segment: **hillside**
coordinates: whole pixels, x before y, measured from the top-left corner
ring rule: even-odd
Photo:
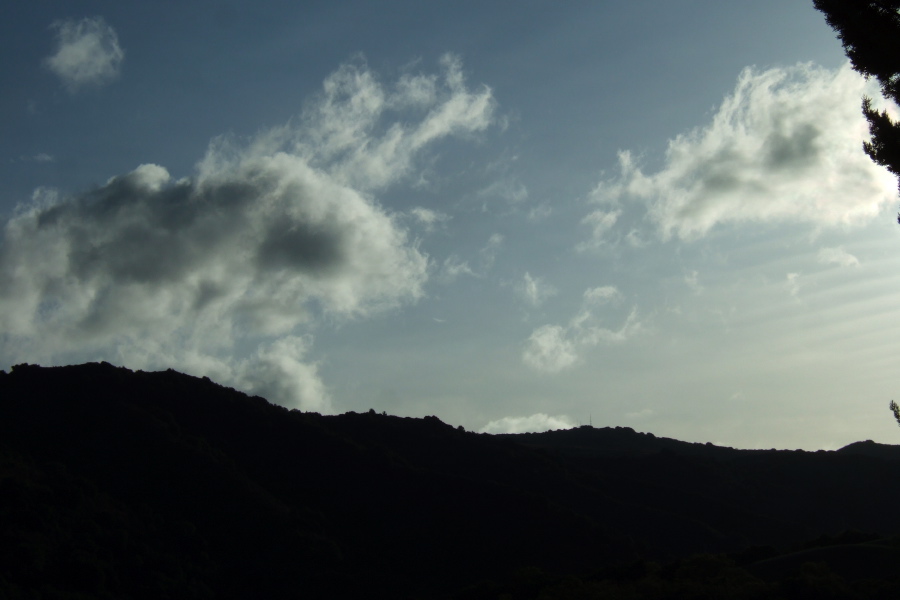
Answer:
[[[765,596],[805,568],[804,552],[848,585],[880,578],[883,590],[897,590],[881,568],[898,558],[896,537],[900,530],[900,447],[861,442],[835,452],[748,451],[660,438],[625,428],[582,428],[544,433],[494,436],[463,431],[432,417],[414,420],[370,412],[328,416],[289,410],[211,382],[174,372],[134,372],[103,363],[54,368],[20,365],[0,377],[0,588],[12,599],[37,591],[54,598],[260,598],[380,596],[389,597],[493,597],[516,590],[515,597],[536,597],[569,577],[588,585],[671,577],[682,571],[651,570],[649,564],[676,565],[694,555],[712,556],[715,574],[737,570]]]

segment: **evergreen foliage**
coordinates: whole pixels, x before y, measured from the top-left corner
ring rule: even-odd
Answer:
[[[900,0],[814,0],[815,8],[824,14],[827,22],[837,33],[854,69],[868,78],[876,77],[884,97],[900,105]],[[864,149],[874,162],[885,167],[900,178],[900,122],[893,121],[887,112],[874,109],[870,98],[863,98],[863,111],[870,125],[871,141],[864,143]]]

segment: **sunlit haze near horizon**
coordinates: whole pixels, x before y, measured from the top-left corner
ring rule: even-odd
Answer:
[[[22,363],[57,365],[103,360],[133,369],[184,371],[299,409],[327,413],[370,410],[404,416],[435,415],[447,423],[494,434],[581,426],[625,426],[660,436],[745,448],[835,449],[858,440],[898,443],[900,432],[888,409],[900,370],[900,235],[897,181],[861,150],[869,132],[859,105],[878,90],[850,69],[840,43],[809,0],[626,2],[359,2],[215,1],[134,3],[53,0],[0,7],[0,260],[0,370]]]

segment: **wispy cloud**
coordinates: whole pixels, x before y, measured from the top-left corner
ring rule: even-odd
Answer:
[[[513,204],[518,204],[524,202],[528,197],[528,190],[526,186],[518,180],[512,177],[507,177],[493,182],[478,192],[479,197],[486,199],[498,198],[506,202]]]
[[[618,301],[621,297],[619,290],[613,286],[604,286],[585,290],[580,310],[565,326],[546,324],[534,330],[526,343],[522,356],[523,362],[535,370],[550,373],[558,373],[572,368],[580,363],[582,352],[603,343],[622,343],[642,330],[643,326],[638,317],[637,309],[633,308],[622,325],[617,329],[610,329],[602,326],[597,310],[606,304]]]
[[[886,170],[873,164],[861,149],[869,131],[859,109],[861,96],[874,90],[848,66],[832,71],[807,64],[764,70],[749,68],[742,72],[733,93],[726,97],[709,124],[670,140],[663,169],[655,173],[644,174],[629,152],[620,153],[620,177],[602,182],[593,193],[595,200],[615,204],[622,199],[642,199],[649,202],[650,213],[664,239],[674,235],[687,240],[701,236],[718,224],[731,222],[792,221],[831,226],[858,222],[874,217],[885,204],[896,201],[896,183]],[[608,211],[592,213],[585,221],[594,226],[594,240],[602,237],[608,227]]]
[[[548,415],[544,413],[537,413],[529,416],[517,417],[506,417],[492,421],[479,430],[480,433],[498,434],[536,432],[542,432],[551,430],[570,429],[578,425],[565,415]]]
[[[445,258],[439,269],[437,279],[443,283],[451,283],[462,276],[469,276],[476,277],[480,276],[470,266],[468,262],[463,260],[458,256],[454,254]]]
[[[84,87],[103,85],[116,78],[119,74],[125,54],[119,43],[115,30],[100,16],[78,20],[68,20],[55,22],[52,26],[56,31],[58,47],[55,54],[45,59],[44,65],[58,76],[69,90],[74,92]]]
[[[312,329],[322,316],[332,320],[364,317],[421,298],[429,261],[402,225],[403,216],[387,212],[370,191],[403,180],[414,167],[417,153],[443,137],[482,129],[491,119],[492,103],[488,90],[473,93],[463,84],[459,63],[446,58],[442,78],[424,76],[420,85],[408,79],[387,88],[360,64],[342,68],[325,82],[325,92],[298,122],[266,132],[244,144],[225,138],[214,140],[193,176],[175,181],[164,167],[146,163],[92,191],[66,199],[46,189],[5,224],[0,254],[0,357],[5,362],[50,362],[106,358],[144,369],[176,365],[190,373],[212,376],[287,405],[328,411],[328,394],[309,355]],[[387,139],[397,140],[399,147],[386,151]]]
[[[314,166],[326,165],[331,176],[343,183],[362,190],[377,190],[395,182],[411,170],[414,158],[434,141],[452,135],[470,134],[486,130],[494,122],[495,102],[490,88],[482,86],[474,90],[467,88],[460,58],[448,54],[441,58],[442,72],[438,74],[405,75],[393,86],[382,85],[361,58],[344,65],[326,80],[318,103],[304,115],[304,126],[299,130],[287,130],[293,142],[295,152]],[[403,117],[384,127],[385,115],[401,113]],[[275,136],[275,143],[282,142]]]
[[[692,270],[691,272],[685,275],[684,279],[685,283],[695,294],[700,294],[704,290],[703,286],[699,282],[699,272],[696,270]]]
[[[821,248],[818,254],[818,259],[820,263],[837,265],[843,267],[858,267],[860,263],[859,259],[855,256],[846,251],[843,247],[834,247],[832,248]]]
[[[493,266],[504,239],[502,235],[495,233],[490,236],[485,244],[471,260],[463,260],[458,254],[452,254],[445,258],[438,269],[437,280],[443,283],[451,283],[461,276],[469,276],[478,278],[485,277]]]
[[[408,212],[414,219],[424,227],[425,231],[429,232],[433,231],[437,226],[450,220],[450,216],[444,213],[423,207],[414,207]]]
[[[786,280],[785,287],[792,298],[798,299],[801,287],[801,273],[791,272],[786,275]]]
[[[655,411],[649,408],[645,408],[638,411],[630,412],[626,413],[625,417],[629,419],[645,419],[655,416]]]
[[[518,285],[517,290],[521,297],[532,307],[538,307],[545,301],[557,293],[557,290],[551,285],[546,283],[539,277],[534,277],[528,272],[526,272],[521,283]]]
[[[598,209],[590,213],[581,220],[581,224],[589,227],[591,231],[591,235],[589,240],[578,245],[577,250],[582,251],[598,247],[609,242],[609,234],[619,219],[622,213],[621,209],[610,210]]]

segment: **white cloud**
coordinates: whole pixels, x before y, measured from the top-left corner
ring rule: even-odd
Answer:
[[[631,229],[625,238],[629,245],[634,248],[640,248],[644,247],[648,244],[641,236],[637,229]]]
[[[409,212],[414,219],[423,225],[426,231],[431,232],[440,224],[448,221],[452,218],[444,213],[422,207],[414,207]]]
[[[533,331],[523,352],[523,361],[528,365],[536,370],[552,373],[557,373],[575,366],[579,360],[575,342],[569,338],[569,333],[567,329],[558,325],[543,325]]]
[[[506,417],[492,421],[479,430],[480,433],[498,434],[536,432],[542,432],[551,430],[570,429],[577,425],[566,415],[557,415],[553,416],[542,413],[537,413],[529,416],[519,417]]]
[[[105,84],[118,76],[124,57],[124,52],[120,46],[116,31],[100,16],[78,20],[56,21],[53,26],[57,33],[58,48],[55,54],[45,59],[44,64],[61,79],[68,89],[73,92],[85,86]]]
[[[586,216],[581,220],[581,224],[590,227],[591,231],[591,238],[589,242],[578,244],[577,249],[581,251],[597,247],[607,242],[608,235],[615,225],[623,212],[618,209],[614,210],[595,210]]]
[[[704,288],[699,282],[699,272],[696,270],[692,270],[689,274],[685,275],[684,280],[687,286],[696,294],[698,294],[702,292]]]
[[[323,413],[333,412],[330,397],[317,372],[318,364],[305,362],[305,358],[311,344],[311,337],[286,336],[267,346],[261,346],[253,356],[241,362],[238,366],[236,378],[238,384],[248,392],[261,396],[285,406]]]
[[[873,164],[862,150],[862,144],[869,130],[860,110],[861,95],[878,93],[848,66],[832,71],[806,64],[760,71],[749,67],[742,72],[733,93],[725,98],[709,125],[678,136],[669,142],[663,169],[656,173],[644,174],[626,151],[620,154],[620,178],[601,183],[592,195],[596,200],[614,204],[624,197],[649,200],[650,212],[665,239],[674,234],[685,240],[702,236],[717,224],[732,222],[790,221],[832,226],[864,221],[876,215],[886,203],[896,202],[896,182],[886,170]],[[590,215],[585,220],[599,224],[603,234],[604,219]]]
[[[485,270],[490,269],[493,265],[504,241],[504,236],[498,233],[494,233],[489,238],[485,246],[480,251],[483,265]]]
[[[346,85],[341,94],[325,94],[297,125],[272,130],[243,145],[224,139],[214,140],[193,177],[173,181],[164,166],[146,164],[91,191],[65,200],[52,190],[41,190],[4,225],[0,257],[0,362],[66,362],[101,359],[122,361],[137,369],[175,366],[198,375],[208,375],[291,406],[327,411],[331,404],[314,362],[307,360],[312,339],[307,333],[321,315],[332,320],[364,317],[421,298],[429,261],[401,225],[403,217],[384,210],[367,190],[402,180],[414,166],[415,153],[440,137],[477,128],[489,117],[491,102],[481,102],[481,119],[454,62],[444,76],[448,83],[433,94],[403,92],[419,112],[403,115],[403,136],[415,136],[415,143],[407,143],[402,161],[379,162],[385,139],[372,133],[399,102],[360,67],[354,67],[354,80],[365,85]],[[351,122],[361,110],[373,125],[345,139],[333,115],[347,115]],[[348,165],[373,162],[383,165],[374,177],[347,177]],[[393,103],[373,101],[379,97],[394,98]],[[334,152],[336,138],[341,138],[341,152]],[[380,129],[389,132],[398,129],[390,123]],[[245,349],[259,347],[250,357]]]
[[[844,267],[858,267],[860,263],[857,257],[849,253],[842,247],[836,247],[832,248],[821,248],[818,254],[818,261],[824,264],[832,264]]]
[[[621,297],[621,294],[615,286],[603,286],[599,287],[593,288],[587,290],[582,294],[586,305],[599,305],[616,299]]]
[[[557,373],[573,368],[581,362],[581,352],[603,343],[623,343],[644,329],[636,309],[632,309],[625,321],[618,329],[610,329],[600,325],[600,319],[596,313],[596,309],[605,304],[619,300],[622,294],[613,286],[603,286],[586,290],[583,297],[581,308],[566,326],[556,325],[544,325],[534,330],[528,340],[522,355],[523,362],[536,370],[549,373]]]
[[[478,196],[484,198],[499,198],[511,204],[516,204],[526,201],[529,195],[527,187],[515,178],[505,178],[493,182],[489,185],[478,192]]]
[[[639,411],[630,412],[625,414],[625,417],[629,419],[644,419],[649,418],[655,415],[655,411],[649,408],[645,408]]]
[[[519,293],[525,300],[529,304],[534,307],[538,307],[547,299],[558,292],[553,286],[545,283],[540,277],[532,277],[529,272],[526,272],[522,282],[517,288]]]
[[[470,266],[467,261],[464,261],[456,255],[451,255],[444,260],[438,274],[438,279],[444,283],[450,283],[454,281],[462,275],[477,277],[478,275]]]
[[[547,219],[552,213],[552,207],[546,204],[540,204],[529,209],[526,218],[531,222],[538,222]]]
[[[495,233],[490,236],[484,247],[480,249],[473,261],[474,267],[466,260],[461,259],[458,255],[452,254],[444,260],[438,272],[437,279],[443,283],[449,283],[464,275],[478,278],[485,277],[493,266],[503,241],[503,236]]]
[[[801,287],[800,279],[801,275],[800,273],[793,272],[786,275],[786,280],[785,287],[790,295],[794,298],[798,298]]]
[[[414,158],[427,146],[436,140],[452,135],[468,134],[483,131],[494,123],[495,100],[490,89],[484,85],[473,92],[466,87],[460,59],[446,54],[441,61],[443,72],[439,75],[404,76],[399,83],[389,87],[382,85],[361,59],[344,65],[326,80],[319,102],[304,114],[305,127],[293,133],[294,152],[308,160],[312,166],[327,165],[330,174],[339,181],[360,190],[377,190],[395,182],[411,170]],[[400,112],[407,118],[412,111],[419,119],[398,119],[386,127],[382,125],[385,114]]]

